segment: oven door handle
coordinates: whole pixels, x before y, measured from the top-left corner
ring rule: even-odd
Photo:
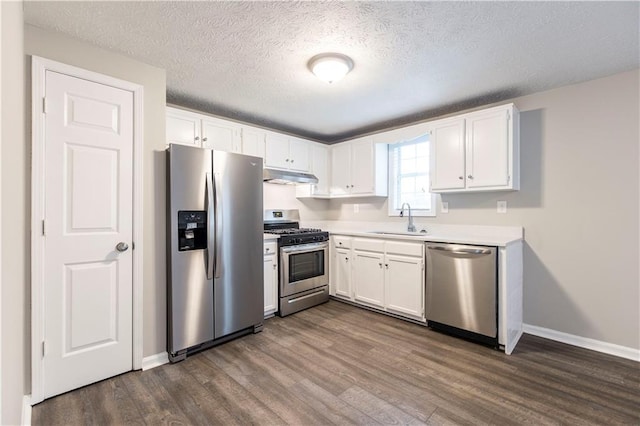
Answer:
[[[329,244],[325,242],[326,243],[314,243],[294,246],[282,247],[281,250],[283,254],[300,254],[307,253],[320,250],[324,250],[328,249]]]

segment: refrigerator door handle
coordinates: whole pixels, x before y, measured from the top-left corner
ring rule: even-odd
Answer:
[[[214,192],[212,174],[210,173],[206,173],[207,203],[207,257],[207,279],[213,279],[214,269],[214,255],[216,238],[215,215]]]
[[[214,200],[214,210],[215,228],[216,228],[214,240],[215,248],[215,259],[214,270],[215,278],[220,278],[222,271],[222,267],[220,259],[222,249],[221,251],[220,245],[222,238],[222,233],[223,225],[221,217],[218,211],[220,207],[220,192],[218,188],[218,182],[221,178],[219,173],[215,173],[213,176]]]

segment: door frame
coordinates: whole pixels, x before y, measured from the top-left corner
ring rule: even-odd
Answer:
[[[51,71],[133,92],[134,129],[133,134],[133,221],[132,309],[132,364],[133,370],[141,369],[143,357],[143,221],[143,163],[142,159],[143,147],[143,86],[37,56],[32,56],[31,78],[32,82],[32,141],[31,184],[31,302],[32,306],[31,319],[31,405],[44,401],[43,337],[44,331],[44,244],[43,229],[45,184],[44,178],[45,136],[44,104],[46,71]]]

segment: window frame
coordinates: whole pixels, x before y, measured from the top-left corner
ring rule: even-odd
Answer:
[[[421,143],[418,139],[426,138],[427,148],[429,152],[429,162],[427,168],[427,184],[430,189],[431,148],[429,137],[429,133],[426,132],[418,136],[408,139],[399,140],[388,144],[388,163],[389,167],[388,174],[388,197],[387,201],[388,207],[388,216],[400,216],[401,210],[394,207],[398,194],[397,184],[398,180],[398,173],[397,166],[394,161],[394,156],[393,151],[403,145],[409,145],[415,143]],[[437,194],[430,192],[426,192],[431,199],[431,209],[417,209],[411,208],[412,216],[419,217],[437,217]]]

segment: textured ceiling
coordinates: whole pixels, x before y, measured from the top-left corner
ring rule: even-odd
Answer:
[[[33,25],[58,31],[166,69],[168,102],[328,142],[522,95],[633,69],[639,67],[639,2],[216,2],[30,2],[25,2],[25,21]],[[315,78],[307,69],[307,60],[318,53],[336,51],[353,57],[355,68],[344,80],[330,85]]]

